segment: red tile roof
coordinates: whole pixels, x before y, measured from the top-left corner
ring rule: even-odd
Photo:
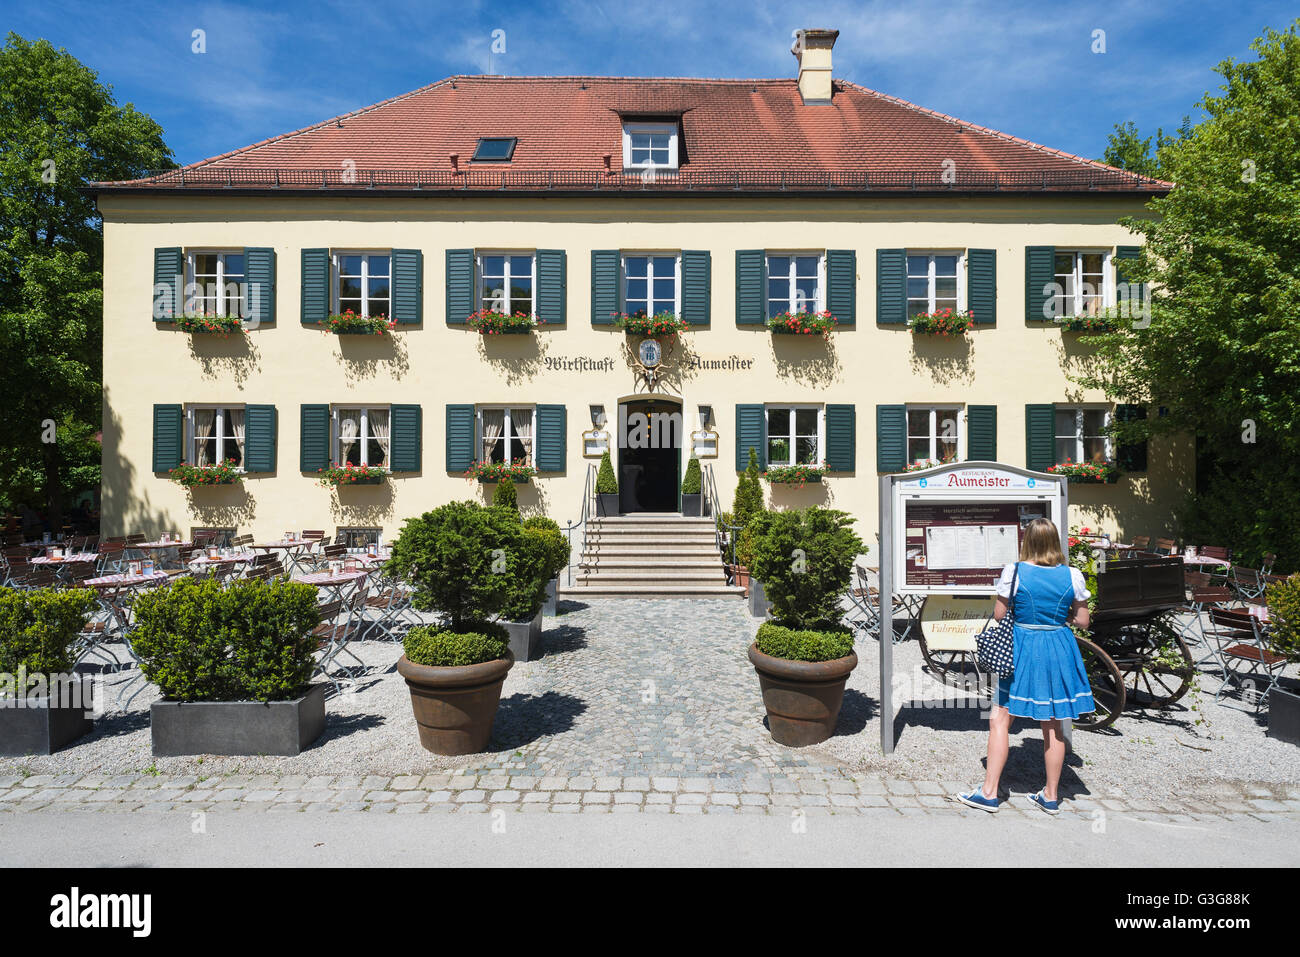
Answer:
[[[464,186],[453,173],[448,155],[458,154],[461,171],[470,170],[471,185],[500,184],[503,170],[517,185],[542,183],[542,175],[559,176],[562,185],[604,185],[604,156],[610,153],[616,174],[622,162],[621,122],[624,116],[680,116],[684,154],[681,180],[697,185],[727,185],[729,177],[785,183],[887,184],[942,187],[953,182],[943,176],[949,159],[958,185],[992,184],[1004,188],[1040,188],[1049,184],[1160,191],[1168,185],[946,116],[851,83],[837,81],[831,105],[803,105],[796,81],[651,78],[456,76],[361,110],[190,165],[159,179],[134,181],[134,185],[329,186]],[[518,137],[511,163],[469,163],[479,136]]]

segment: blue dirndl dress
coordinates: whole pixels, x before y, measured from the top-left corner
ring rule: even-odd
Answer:
[[[1048,568],[1021,561],[1018,573],[1018,585],[1014,597],[1014,672],[1011,679],[999,679],[997,701],[1013,715],[1037,720],[1072,719],[1096,710],[1089,682],[1073,631],[1067,623],[1075,597],[1070,568],[1067,564]]]

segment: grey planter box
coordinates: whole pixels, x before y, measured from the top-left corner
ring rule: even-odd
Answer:
[[[524,622],[499,621],[509,632],[509,647],[516,661],[534,661],[541,655],[542,611],[539,611],[532,620]]]
[[[605,493],[598,494],[597,513],[598,516],[616,516],[620,514],[620,495],[616,493],[611,494]]]
[[[312,684],[303,696],[295,700],[271,702],[155,702],[151,707],[153,754],[158,756],[204,755],[268,755],[291,756],[299,754],[324,733],[326,722],[324,697],[326,685]]]
[[[88,715],[93,707],[93,683],[83,681],[80,701],[74,695],[57,697],[52,708],[49,698],[26,698],[19,708],[17,698],[7,698],[0,702],[0,756],[9,757],[52,754],[91,732],[93,728],[93,721]]]
[[[682,514],[685,516],[697,517],[702,516],[702,494],[689,494],[683,493],[681,497],[682,505]]]
[[[546,599],[541,612],[544,617],[555,617],[557,614],[557,598],[558,578],[548,580],[546,591]]]
[[[1286,685],[1280,684],[1269,692],[1268,736],[1296,745],[1300,745],[1300,683],[1290,679],[1283,679]]]
[[[770,617],[771,602],[766,600],[764,587],[762,583],[750,578],[748,601],[751,616],[765,619]]]

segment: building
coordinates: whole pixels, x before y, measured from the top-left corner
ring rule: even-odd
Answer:
[[[602,447],[612,443],[627,510],[676,510],[685,458],[695,451],[727,504],[751,445],[764,464],[824,464],[824,482],[768,488],[774,507],[825,503],[853,513],[867,542],[876,531],[877,475],[923,459],[995,459],[1040,470],[1060,461],[1123,458],[1127,471],[1115,484],[1072,485],[1072,517],[1125,534],[1166,532],[1170,508],[1193,482],[1191,443],[1153,439],[1150,448],[1114,449],[1102,430],[1112,415],[1146,414],[1082,392],[1068,379],[1090,353],[1050,315],[1088,315],[1117,303],[1125,287],[1117,267],[1136,254],[1135,236],[1115,223],[1170,186],[941,115],[832,76],[833,31],[807,30],[796,41],[797,78],[750,80],[457,76],[342,117],[140,181],[95,184],[105,235],[103,534],[230,528],[263,537],[306,526],[353,537],[396,534],[403,519],[450,500],[488,498],[493,487],[464,477],[475,459],[524,459],[538,469],[519,501],[562,522],[577,518]],[[612,314],[674,312],[690,324],[652,367]],[[242,484],[189,490],[167,479],[171,466],[229,457],[241,462]],[[244,311],[252,328],[229,338],[183,332],[172,320],[187,300],[213,313]],[[800,307],[833,313],[839,326],[829,338],[772,334],[767,317]],[[676,447],[622,447],[618,437],[642,424],[636,413],[680,413]],[[481,336],[467,318],[482,307],[538,314],[544,324],[533,334]],[[318,484],[318,468],[347,459],[391,468],[387,482],[335,490]],[[345,309],[394,318],[393,335],[352,336],[323,333],[320,321]],[[974,330],[948,339],[911,331],[908,316],[950,308],[972,312]]]

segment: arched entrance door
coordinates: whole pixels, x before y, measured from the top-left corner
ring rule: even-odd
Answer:
[[[620,401],[618,429],[619,449],[618,462],[620,505],[622,513],[645,512],[675,512],[679,510],[680,450],[684,434],[681,400],[660,396],[634,397]]]

